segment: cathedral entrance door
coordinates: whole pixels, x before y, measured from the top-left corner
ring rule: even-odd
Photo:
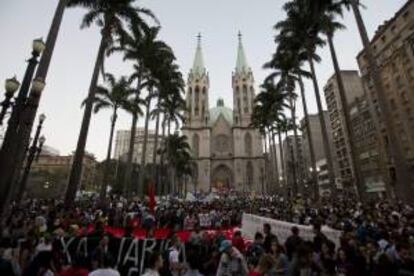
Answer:
[[[231,188],[232,184],[232,172],[230,168],[225,165],[220,165],[214,169],[212,177],[212,188],[214,188],[218,190],[227,190]]]

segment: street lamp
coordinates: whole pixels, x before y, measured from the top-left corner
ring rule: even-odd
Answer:
[[[3,102],[1,103],[2,107],[2,109],[0,115],[0,125],[4,124],[3,123],[3,120],[8,109],[12,104],[12,99],[15,93],[18,89],[20,86],[20,84],[16,78],[17,77],[13,77],[13,78],[6,79],[5,84],[5,98]]]
[[[27,182],[31,167],[32,163],[36,157],[37,160],[41,152],[46,139],[43,135],[40,137],[42,126],[46,118],[47,117],[43,114],[42,113],[39,117],[39,121],[34,139],[32,145],[29,150],[29,154],[27,158],[25,169],[23,173],[23,175],[20,182],[19,183],[18,188],[18,192],[16,200],[18,203],[22,197],[23,194],[26,187]]]
[[[12,191],[12,187],[15,179],[18,174],[18,170],[21,166],[21,161],[26,145],[21,144],[28,140],[23,141],[23,135],[30,130],[26,129],[31,128],[31,124],[24,123],[31,118],[24,119],[22,115],[26,112],[27,107],[31,105],[28,96],[30,87],[33,82],[35,88],[42,92],[44,87],[39,81],[40,79],[32,80],[38,63],[38,58],[45,48],[45,45],[41,39],[35,39],[32,43],[32,55],[28,62],[28,63],[19,92],[15,101],[8,124],[0,154],[0,171],[2,172],[2,176],[0,179],[0,211],[3,211],[7,203]]]
[[[42,38],[38,38],[38,39],[33,40],[32,45],[33,52],[38,55],[39,55],[44,51],[46,46]]]

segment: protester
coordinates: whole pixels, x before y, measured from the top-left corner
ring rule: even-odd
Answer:
[[[232,246],[231,241],[227,240],[223,240],[220,245],[219,251],[222,253],[218,267],[217,272],[217,276],[227,276],[229,275],[234,276],[238,275],[243,276],[247,276],[249,272],[246,261],[241,253],[236,248]]]
[[[184,269],[185,268],[184,264],[180,262],[179,257],[179,247],[180,243],[179,239],[175,234],[171,239],[171,247],[169,248],[168,263],[170,272],[172,276],[179,276]]]
[[[289,262],[288,257],[285,255],[283,246],[279,244],[276,240],[273,240],[271,246],[270,255],[274,258],[275,262],[274,269],[274,274],[277,275],[286,275],[288,274]]]
[[[76,254],[74,258],[72,260],[72,264],[69,266],[63,269],[62,270],[59,274],[59,276],[87,276],[88,274],[87,263],[85,257],[80,255],[81,254]]]
[[[147,268],[143,276],[160,276],[159,271],[163,266],[163,260],[161,254],[157,252],[154,252],[149,256],[148,261]]]
[[[253,268],[257,266],[260,258],[265,252],[263,245],[264,241],[264,239],[263,235],[259,232],[258,231],[255,235],[253,243],[251,244],[247,250],[246,254],[248,266]]]
[[[338,194],[335,201],[323,197],[318,205],[305,198],[292,198],[287,200],[281,196],[254,196],[238,193],[224,193],[216,196],[188,201],[172,198],[160,201],[152,213],[147,202],[134,198],[129,200],[113,195],[106,200],[105,206],[96,198],[79,198],[72,208],[66,208],[61,201],[30,199],[22,201],[19,205],[13,204],[2,219],[0,235],[0,275],[9,275],[11,266],[13,275],[84,275],[89,271],[108,270],[112,275],[118,273],[124,275],[141,268],[141,263],[134,265],[134,253],[142,248],[135,248],[130,241],[134,238],[163,239],[160,248],[148,249],[146,256],[151,256],[152,250],[161,250],[164,266],[159,271],[160,275],[202,274],[207,276],[214,275],[247,275],[251,273],[270,273],[274,275],[298,275],[302,273],[313,273],[317,275],[410,275],[414,270],[414,209],[410,205],[385,201],[359,203],[353,196]],[[263,224],[263,231],[257,233],[253,242],[245,238],[239,229],[243,213],[249,213],[268,218],[307,225],[315,230],[312,236],[299,232],[299,227],[292,227],[291,234],[285,241],[279,230]],[[324,228],[339,230],[342,236],[336,246],[324,233]],[[122,254],[122,258],[115,256],[118,272],[106,264],[105,257],[109,254]],[[272,270],[267,272],[266,252],[273,258]],[[149,263],[149,257],[138,257],[138,262]],[[129,240],[120,251],[121,237]],[[89,241],[87,246],[79,242],[83,237]],[[124,259],[127,252],[130,256],[125,267]],[[70,255],[62,245],[69,245]],[[77,241],[70,242],[75,237],[80,237]],[[76,253],[82,253],[80,261]],[[183,240],[179,243],[178,235]]]
[[[271,248],[271,244],[275,239],[276,243],[278,241],[276,235],[274,235],[271,231],[271,227],[269,223],[265,223],[263,226],[264,238],[263,247],[266,253],[269,253]]]
[[[288,256],[289,260],[292,260],[293,256],[293,255],[296,251],[299,245],[301,245],[303,242],[302,238],[299,235],[299,231],[298,227],[294,226],[291,229],[291,231],[292,235],[288,237],[285,243],[285,247],[287,256]]]
[[[99,266],[97,269],[90,273],[89,272],[89,276],[120,276],[120,273],[116,270],[112,268],[115,266],[113,257],[109,254],[105,254],[103,258],[103,262]]]

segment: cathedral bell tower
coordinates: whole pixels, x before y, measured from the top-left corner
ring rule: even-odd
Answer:
[[[206,69],[204,63],[201,44],[201,35],[199,34],[197,38],[197,46],[193,66],[189,74],[187,84],[187,93],[186,97],[187,111],[186,118],[188,127],[198,127],[207,126],[209,118],[208,110],[209,104],[208,94],[209,88],[209,77]]]
[[[240,31],[238,35],[239,40],[237,56],[236,67],[234,72],[232,76],[233,98],[234,114],[233,113],[235,126],[244,127],[249,127],[251,120],[251,116],[253,112],[253,108],[255,95],[254,88],[254,79],[253,74],[251,69],[248,65],[244,49],[242,42],[242,36]]]
[[[186,95],[186,106],[185,121],[182,130],[183,134],[188,138],[192,154],[192,159],[194,162],[192,177],[192,183],[195,190],[209,191],[210,187],[210,160],[211,156],[210,145],[210,134],[211,132],[209,122],[210,118],[209,109],[209,77],[204,62],[201,44],[201,35],[197,35],[197,46],[193,65],[188,75]]]

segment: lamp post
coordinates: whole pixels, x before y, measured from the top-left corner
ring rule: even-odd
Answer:
[[[35,39],[32,44],[32,56],[28,61],[28,65],[14,106],[9,120],[2,147],[0,151],[0,172],[2,172],[2,177],[0,177],[0,212],[2,212],[5,205],[6,207],[6,200],[9,195],[10,191],[16,172],[15,170],[19,155],[19,147],[21,143],[19,143],[20,131],[23,127],[22,121],[23,113],[27,110],[28,104],[28,94],[31,83],[33,83],[32,89],[39,89],[43,90],[44,85],[39,85],[41,80],[37,78],[32,82],[33,76],[38,62],[37,59],[45,48],[45,45],[41,39]]]
[[[39,117],[39,121],[34,139],[32,144],[30,148],[29,149],[29,153],[27,159],[25,168],[21,179],[18,186],[19,190],[15,201],[19,202],[21,199],[25,190],[28,178],[30,172],[31,166],[35,158],[37,160],[39,156],[45,142],[45,137],[40,135],[43,123],[46,118],[47,117],[43,114],[42,113]]]
[[[18,89],[20,86],[20,84],[16,78],[17,77],[13,77],[13,78],[6,79],[5,84],[5,100],[1,103],[2,107],[2,109],[0,113],[0,125],[4,124],[3,123],[3,120],[8,109],[12,104],[12,99],[15,93]]]

